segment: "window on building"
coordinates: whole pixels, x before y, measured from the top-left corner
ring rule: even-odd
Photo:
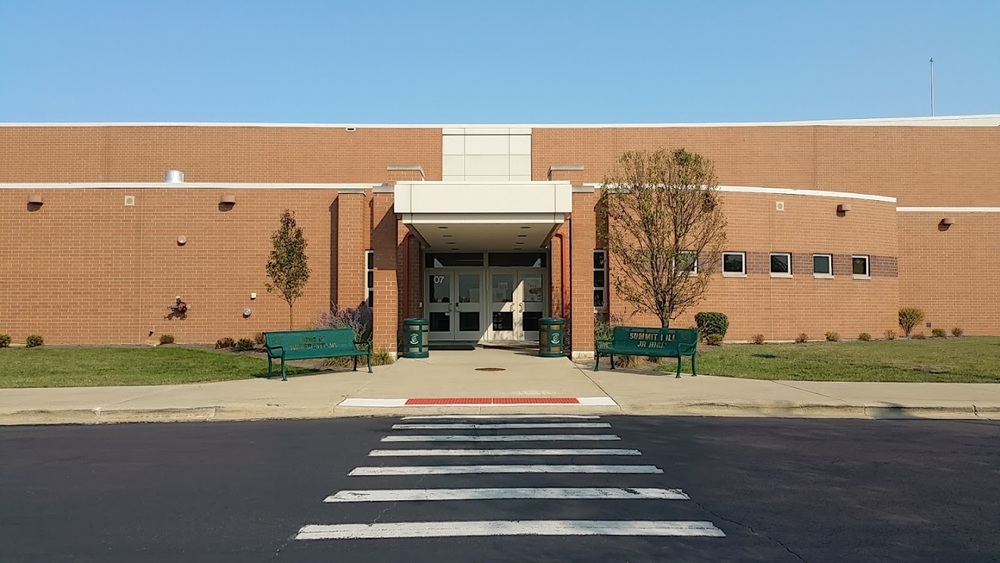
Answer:
[[[723,276],[741,276],[746,275],[746,261],[744,252],[723,252]]]
[[[772,276],[779,277],[789,277],[792,275],[791,262],[791,254],[787,253],[770,253],[770,272]]]
[[[852,272],[855,278],[866,278],[870,277],[869,260],[869,256],[865,255],[854,255],[852,258]]]
[[[369,308],[373,307],[374,285],[374,250],[366,250],[366,257],[366,303]]]
[[[828,254],[815,254],[813,257],[813,261],[814,277],[833,277],[832,264],[832,255]]]
[[[692,251],[681,251],[676,258],[678,271],[686,272],[690,275],[696,275],[698,272],[698,257],[696,252]]]
[[[606,250],[595,250],[593,257],[594,306],[595,310],[602,311],[606,311],[607,307],[607,275],[606,254]]]

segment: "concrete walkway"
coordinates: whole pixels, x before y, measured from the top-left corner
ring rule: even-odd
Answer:
[[[467,351],[431,351],[429,359],[400,359],[393,365],[373,368],[374,372],[342,370],[294,377],[283,383],[279,378],[188,385],[92,388],[0,389],[0,424],[93,423],[116,422],[282,419],[413,414],[527,414],[534,413],[878,418],[947,418],[1000,420],[1000,384],[888,383],[851,383],[766,381],[706,376],[675,378],[671,373],[655,374],[618,369],[593,372],[593,362],[576,364],[565,358],[541,358],[529,350],[478,349]],[[429,404],[405,406],[406,401]]]

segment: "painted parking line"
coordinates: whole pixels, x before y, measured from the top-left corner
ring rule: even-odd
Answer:
[[[357,467],[349,472],[348,476],[390,476],[413,475],[449,475],[472,474],[550,473],[571,474],[663,474],[662,469],[651,465],[589,465],[559,464],[551,465],[539,464],[537,465],[448,465],[424,466],[368,467]]]
[[[589,434],[567,434],[545,435],[486,435],[482,436],[476,435],[392,435],[381,438],[380,442],[507,442],[530,441],[611,441],[622,440],[618,435]]]
[[[298,540],[349,539],[408,538],[494,536],[658,536],[725,537],[725,533],[709,521],[607,521],[585,520],[531,520],[525,521],[478,521],[410,522],[362,524],[316,525],[302,526],[294,538]]]
[[[472,429],[476,430],[499,429],[574,429],[597,428],[611,428],[610,423],[592,422],[547,422],[541,423],[533,422],[531,423],[412,423],[394,424],[391,430],[465,430]]]
[[[642,455],[638,449],[604,449],[600,448],[584,449],[548,449],[538,448],[498,449],[395,449],[373,450],[369,453],[369,457],[436,457],[459,456],[638,456]]]
[[[458,489],[409,489],[387,490],[346,490],[327,497],[323,502],[330,503],[376,502],[437,501],[483,500],[524,499],[575,500],[597,499],[618,500],[624,499],[635,500],[689,500],[688,496],[679,489],[647,488],[560,488],[480,488]]]

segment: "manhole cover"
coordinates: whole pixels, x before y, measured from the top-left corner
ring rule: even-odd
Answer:
[[[476,371],[491,371],[489,372],[498,371],[504,371],[505,369],[506,368],[492,367],[482,367],[478,368],[475,368]]]

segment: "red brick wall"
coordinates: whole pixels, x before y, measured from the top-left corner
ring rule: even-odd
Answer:
[[[1000,127],[890,127],[772,126],[764,127],[537,128],[532,131],[532,177],[542,181],[550,164],[583,164],[583,172],[560,172],[559,178],[579,183],[600,182],[619,156],[626,150],[684,147],[714,160],[720,184],[844,191],[897,197],[899,206],[1000,206]]]
[[[924,310],[926,322],[932,323],[932,327],[921,326],[914,330],[929,336],[932,328],[943,328],[950,333],[951,328],[960,327],[968,334],[996,334],[1000,333],[1000,264],[1000,213],[976,213],[900,212],[898,216],[900,256],[900,307],[916,307]],[[952,217],[956,222],[945,230],[939,223],[944,216]]]
[[[899,286],[895,263],[898,255],[895,206],[891,203],[821,197],[733,193],[723,193],[723,205],[728,221],[726,250],[747,253],[747,277],[723,277],[720,268],[713,278],[704,299],[674,321],[671,326],[683,327],[694,326],[694,314],[700,311],[718,311],[727,314],[730,324],[727,339],[748,340],[755,334],[763,334],[768,340],[791,340],[803,332],[813,339],[822,339],[827,331],[838,332],[841,338],[855,338],[863,331],[880,338],[886,329],[895,329]],[[624,319],[625,324],[660,326],[655,314],[633,314],[634,308],[612,292],[609,298],[612,313]],[[769,255],[772,251],[792,253],[792,278],[772,278],[769,272]],[[812,254],[833,254],[833,279],[814,279]],[[870,255],[871,279],[854,279],[851,270],[851,255]],[[837,214],[837,203],[851,203],[851,212]],[[784,211],[775,210],[777,201],[784,203]]]
[[[159,189],[0,189],[2,266],[0,270],[0,332],[9,332],[17,343],[30,333],[39,333],[49,342],[97,343],[102,342],[139,343],[169,332],[180,342],[213,342],[224,337],[251,337],[259,331],[288,329],[289,308],[277,294],[267,294],[265,265],[272,247],[270,236],[279,226],[279,216],[285,208],[292,210],[306,238],[311,275],[303,296],[295,302],[295,327],[308,326],[331,303],[331,209],[337,192],[323,189],[207,189],[167,188]],[[175,296],[180,294],[190,307],[186,319],[166,319]],[[39,210],[28,211],[26,202],[31,193],[40,193],[45,201]],[[235,195],[236,203],[230,210],[221,211],[219,201],[222,194]],[[124,196],[135,196],[135,206],[124,206]],[[253,315],[244,319],[242,312],[249,306]],[[183,247],[176,242],[181,235],[187,240]],[[250,292],[257,292],[257,300],[250,300]]]
[[[319,183],[391,181],[393,175],[385,170],[388,164],[420,164],[428,179],[441,179],[441,128],[358,128],[353,132],[331,127],[298,127],[132,126],[106,126],[101,127],[0,127],[0,183],[27,182],[161,182],[167,169],[183,170],[186,182],[208,182]]]

